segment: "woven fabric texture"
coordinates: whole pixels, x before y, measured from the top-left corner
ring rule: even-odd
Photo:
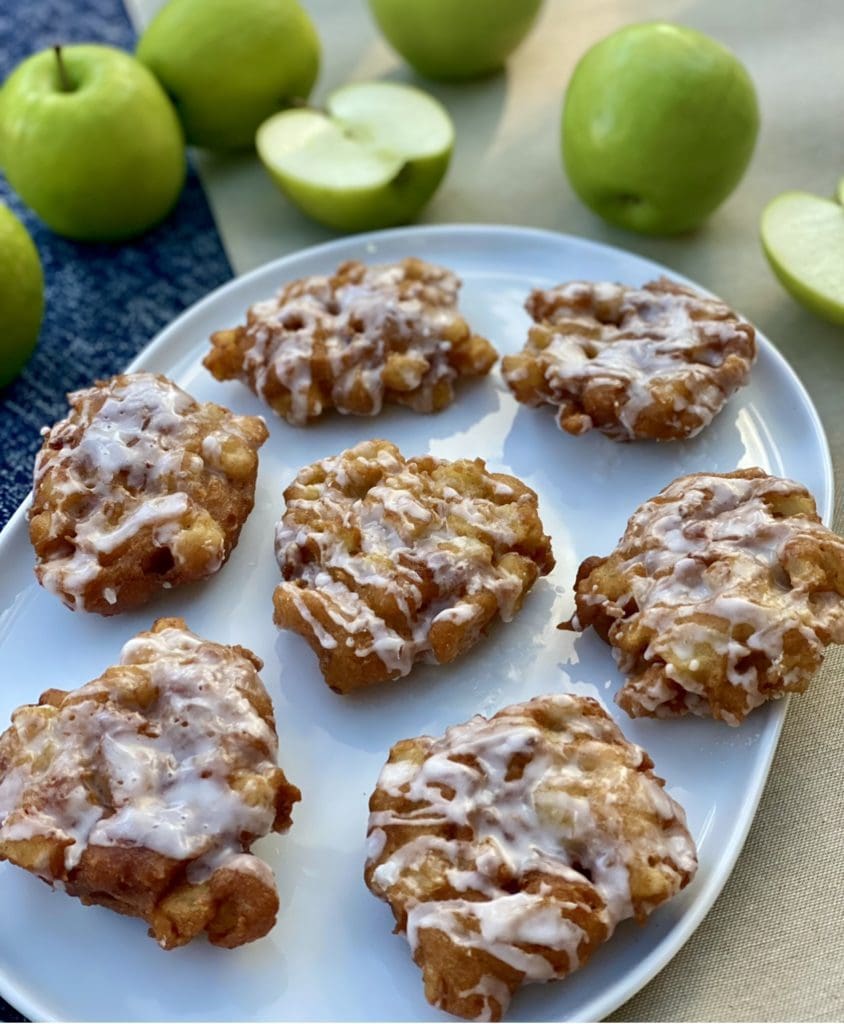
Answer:
[[[23,220],[39,251],[46,283],[46,311],[38,345],[23,374],[0,394],[0,524],[4,523],[30,490],[33,456],[40,443],[39,429],[60,417],[66,409],[65,392],[120,371],[175,315],[232,276],[201,186],[192,170],[177,208],[161,226],[137,241],[121,245],[80,245],[57,237],[24,206],[0,177],[0,198]],[[64,0],[4,0],[0,5],[0,81],[25,57],[56,42],[94,41],[128,49],[134,47],[134,36],[120,0],[87,0],[74,4]]]
[[[734,872],[711,912],[683,949],[651,983],[609,1018],[614,1021],[844,1020],[844,931],[840,908],[844,822],[844,704],[837,695],[844,678],[844,649],[833,650],[807,694],[793,700],[760,808]],[[38,349],[22,378],[0,395],[0,526],[27,493],[39,426],[53,421],[65,408],[64,391],[120,369],[173,316],[231,275],[201,188],[192,173],[178,208],[163,226],[138,242],[123,247],[77,246],[55,237],[21,207],[0,178],[0,195],[25,221],[39,247],[47,281],[47,313]],[[120,0],[0,0],[0,79],[28,54],[55,42],[100,41],[130,49],[133,37]],[[810,385],[826,421],[839,480],[844,479],[844,418],[837,407],[840,370],[818,327],[812,325],[813,349],[804,342],[804,314],[783,295],[770,308],[764,287],[756,305],[748,302],[747,315],[765,311],[783,349]],[[542,64],[540,43],[523,58],[548,72],[550,85],[531,88],[531,97],[552,96],[554,128],[559,119],[559,94],[568,59],[556,40],[556,18],[570,50],[580,52],[578,34],[591,16],[605,18],[612,5],[583,4],[546,2],[546,27],[555,44],[553,58]],[[761,5],[740,5],[749,35],[762,35],[755,72],[766,82],[769,54],[784,92],[773,93],[787,113],[793,84],[782,55],[790,35]],[[628,20],[658,17],[702,22],[712,32],[729,22],[727,6],[665,4],[630,5],[618,15]],[[502,157],[499,173],[511,175],[496,186],[513,206],[512,218],[526,221],[543,183],[532,175],[521,190]],[[457,188],[454,174],[439,207],[441,219],[465,219],[481,210],[482,186]],[[348,6],[330,0],[309,0],[327,37],[364,21]],[[565,228],[631,246],[577,208],[559,204]],[[704,280],[703,267],[660,239],[639,250]],[[793,128],[767,138],[769,164],[757,159],[757,169],[781,163],[795,145]],[[753,224],[759,200],[775,179],[756,178]],[[749,275],[755,263],[737,258],[722,265]],[[833,21],[817,12],[818,35],[831,33]],[[716,228],[706,239],[711,261],[721,238]],[[0,1020],[24,1019],[0,1001]],[[801,58],[810,65],[819,47],[806,43]],[[839,498],[835,527],[844,533],[844,502]],[[723,284],[714,268],[706,279],[716,291]],[[472,110],[480,134],[492,123]],[[811,122],[802,100],[792,115]],[[302,244],[296,221],[285,238]],[[361,51],[372,42],[369,35],[353,36]],[[792,4],[790,19],[811,22]],[[776,187],[809,187],[799,178]],[[267,231],[263,243],[275,247],[277,236]],[[705,20],[705,9],[716,8],[711,26]],[[738,219],[741,208],[734,204],[727,215]],[[460,124],[464,144],[472,126]],[[822,6],[840,20],[829,0]],[[530,141],[519,134],[520,150]],[[341,58],[334,73],[345,72]],[[611,944],[599,955],[612,956]],[[755,16],[766,32],[753,27]]]
[[[232,276],[200,183],[191,169],[178,207],[160,227],[137,241],[119,246],[74,244],[53,234],[22,204],[0,176],[0,201],[5,202],[25,223],[39,251],[46,283],[46,312],[37,348],[21,377],[0,392],[0,527],[4,524],[30,490],[33,457],[40,444],[39,428],[59,418],[66,409],[65,392],[121,370],[175,315]],[[2,0],[0,7],[0,81],[25,57],[55,43],[98,42],[132,50],[135,39],[121,0]],[[0,1021],[24,1021],[14,1009],[0,999]]]

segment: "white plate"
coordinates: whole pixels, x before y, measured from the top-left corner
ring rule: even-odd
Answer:
[[[31,1017],[81,1020],[397,1020],[446,1019],[428,1006],[404,937],[393,936],[390,910],[368,893],[362,880],[368,797],[390,744],[544,692],[569,690],[601,699],[629,737],[649,750],[670,791],[685,807],[700,853],[700,870],[691,887],[642,927],[627,922],[586,967],[562,983],[527,988],[514,1000],[510,1020],[599,1019],[628,998],[668,961],[697,926],[726,880],[752,820],[783,721],[785,702],[766,706],[737,730],[711,721],[630,721],[611,701],[620,681],[608,648],[591,632],[579,637],[554,629],[572,610],[571,584],[580,559],[612,548],[633,508],[681,473],[758,465],[807,484],[828,522],[832,496],[832,469],[821,424],[800,382],[772,345],[763,339],[752,380],[707,430],[689,443],[622,445],[595,433],[575,439],[557,429],[551,411],[519,408],[497,375],[464,389],[454,407],[434,417],[393,409],[376,419],[329,417],[303,431],[268,415],[271,437],[262,451],[256,505],[229,564],[211,581],[165,594],[140,612],[110,619],[71,613],[35,584],[22,509],[0,537],[0,723],[46,688],[79,686],[113,662],[123,642],[160,615],[181,614],[202,636],[249,646],[265,660],[263,677],[276,705],[283,768],[304,793],[289,834],[257,844],[277,873],[282,902],[278,925],[268,938],[232,952],[200,942],[168,954],[146,937],[144,923],[80,904],[7,864],[0,865],[0,992]],[[541,516],[553,540],[558,567],[536,586],[520,615],[451,667],[420,667],[404,680],[346,699],[327,690],[305,642],[271,623],[271,593],[279,575],[272,552],[272,527],[281,511],[283,489],[300,466],[371,436],[390,437],[407,454],[485,457],[493,468],[515,473],[539,492]],[[342,259],[395,260],[411,253],[453,268],[463,279],[462,307],[474,327],[505,353],[520,349],[529,321],[521,306],[530,287],[578,278],[644,283],[664,269],[636,256],[571,237],[531,230],[469,226],[413,228],[342,240],[280,260],[226,285],[180,317],[132,365],[165,372],[201,400],[217,400],[242,413],[262,413],[261,404],[240,384],[217,384],[199,364],[211,330],[239,323],[247,305],[272,293],[285,279],[332,270]]]

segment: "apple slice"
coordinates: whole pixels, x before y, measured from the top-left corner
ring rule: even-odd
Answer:
[[[782,194],[770,202],[763,212],[761,223],[761,234],[764,251],[777,277],[789,293],[807,308],[833,323],[844,324],[844,207],[837,202],[799,191],[791,191]]]
[[[356,231],[386,227],[412,220],[434,194],[447,168],[454,143],[454,126],[448,113],[439,102],[417,88],[386,82],[350,84],[330,94],[324,111],[308,108],[282,111],[261,124],[256,137],[257,152],[275,182],[293,202],[314,219],[341,231]]]

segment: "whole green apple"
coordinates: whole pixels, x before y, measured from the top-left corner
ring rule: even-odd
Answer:
[[[701,224],[736,187],[750,160],[758,133],[759,115],[754,85],[743,65],[730,51],[709,37],[691,29],[667,23],[629,25],[594,45],[578,62],[566,92],[562,125],[563,160],[572,188],[587,205],[611,223],[647,234],[673,234],[691,229]]]
[[[446,172],[454,142],[454,126],[445,108],[426,92],[391,81],[349,84],[329,95],[324,110],[298,109],[277,113],[260,127],[256,141],[259,156],[272,177],[286,195],[309,216],[339,231],[358,231],[386,227],[412,220],[433,195]]]
[[[154,76],[131,56],[113,48],[96,45],[77,45],[40,52],[24,61],[7,80],[0,92],[0,156],[7,179],[25,202],[57,233],[82,241],[115,241],[138,235],[164,218],[179,198],[186,170],[184,142],[174,109]]]
[[[25,228],[6,206],[0,202],[0,388],[4,387],[16,377],[28,359],[36,344],[44,308],[44,291],[42,270],[37,250]]]
[[[394,49],[420,74],[436,80],[458,80],[478,77],[500,69],[530,30],[543,0],[369,0],[371,10],[381,30]]]
[[[279,110],[308,98],[318,74],[320,57],[319,39],[310,18],[295,0],[170,0],[152,21],[140,39],[136,55],[155,73],[173,100],[180,115],[188,143],[212,149],[233,149],[252,146],[260,123]]]
[[[791,191],[779,195],[766,206],[761,218],[761,236],[764,251],[775,274],[789,293],[808,309],[833,323],[844,325],[844,209],[839,202],[803,192]]]

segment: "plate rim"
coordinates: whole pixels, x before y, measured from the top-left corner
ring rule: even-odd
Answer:
[[[665,273],[704,294],[714,296],[711,291],[672,268],[628,249],[569,233],[508,224],[458,222],[445,224],[413,225],[342,236],[277,257],[228,280],[179,313],[138,352],[123,372],[147,369],[155,371],[161,352],[170,350],[182,327],[228,292],[235,291],[260,277],[305,260],[331,256],[336,262],[338,250],[404,239],[448,237],[457,234],[469,237],[510,236],[521,240],[568,245],[594,252],[635,259],[657,275]],[[779,742],[790,699],[788,695],[773,705],[758,742],[761,746],[760,769],[745,802],[743,814],[705,884],[676,925],[669,930],[645,958],[584,1005],[580,1015],[567,1020],[599,1021],[634,996],[681,950],[710,911],[732,873],[752,826]],[[835,476],[829,443],[820,415],[802,379],[776,345],[757,329],[759,347],[796,389],[811,422],[827,488],[820,514],[827,527],[831,522],[835,491]],[[37,996],[32,997],[19,987],[7,968],[0,963],[0,993],[17,1011],[34,1020],[59,1020]],[[29,492],[0,531],[0,559],[26,514],[33,494]]]

